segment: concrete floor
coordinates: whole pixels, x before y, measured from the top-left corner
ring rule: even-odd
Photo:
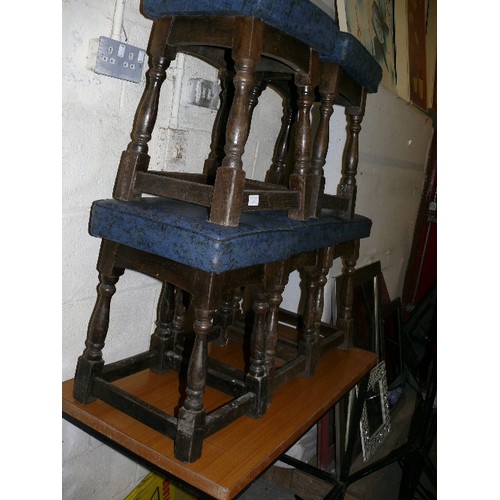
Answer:
[[[284,500],[321,500],[330,488],[328,484],[294,469],[285,469],[281,467],[273,466],[238,497],[238,500],[256,500],[261,499]],[[345,500],[357,500],[361,499],[374,500],[397,500],[402,472],[400,467],[396,462],[350,485],[346,493]],[[360,468],[381,458],[391,451],[406,443],[409,430],[416,403],[416,393],[407,385],[404,397],[391,412],[391,431],[381,447],[373,458],[368,463],[363,463],[361,456],[354,461],[351,471],[353,472]],[[431,460],[436,466],[436,444],[435,439],[430,455]],[[428,490],[432,491],[432,487],[427,483]]]

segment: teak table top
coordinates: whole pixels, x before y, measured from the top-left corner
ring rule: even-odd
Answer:
[[[173,441],[99,400],[87,405],[76,403],[72,396],[73,379],[62,384],[62,405],[63,413],[135,454],[165,472],[169,476],[173,476],[220,500],[232,499],[276,460],[376,365],[376,354],[358,349],[346,351],[335,349],[322,356],[318,370],[312,379],[296,378],[277,390],[265,415],[259,421],[245,416],[204,440],[201,458],[192,464],[186,464],[176,459],[173,454]],[[146,369],[116,382],[121,387],[151,404],[173,414],[179,405],[179,378],[175,372],[159,376]],[[208,411],[227,401],[228,397],[210,388],[206,388],[205,405]]]

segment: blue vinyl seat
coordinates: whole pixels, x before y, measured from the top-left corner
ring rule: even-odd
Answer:
[[[314,3],[308,0],[199,0],[195,1],[187,0],[143,0],[143,13],[151,19],[157,19],[173,16],[253,16],[263,21],[267,24],[303,42],[321,54],[329,54],[333,52],[335,39],[339,29],[332,15],[321,2]]]
[[[320,218],[303,221],[290,220],[285,211],[243,213],[238,227],[226,227],[210,223],[208,207],[162,197],[146,197],[139,201],[101,200],[93,202],[89,227],[90,235],[103,239],[97,267],[99,274],[98,296],[89,323],[85,350],[78,360],[73,395],[78,402],[85,404],[100,399],[173,439],[175,457],[183,461],[192,462],[200,457],[204,439],[244,414],[258,419],[264,414],[276,389],[295,376],[313,374],[324,345],[334,346],[336,335],[320,340],[315,318],[321,314],[321,288],[326,281],[326,273],[334,257],[345,257],[349,276],[354,265],[357,241],[370,235],[371,221],[365,217],[340,218],[330,210],[324,210]],[[117,362],[105,365],[102,353],[109,324],[111,298],[115,292],[118,279],[127,268],[158,278],[163,284],[155,330],[151,338],[149,350]],[[254,318],[252,327],[248,369],[243,370],[212,360],[208,355],[208,341],[225,338],[224,316],[231,322],[231,309],[223,305],[228,293],[249,285],[257,286],[253,306]],[[297,348],[297,357],[274,367],[274,354],[277,348],[278,311],[281,293],[293,269],[304,269],[309,278],[306,327]],[[187,362],[186,397],[177,415],[166,413],[120,390],[112,381],[148,368],[159,374],[172,370],[181,372]],[[187,357],[176,348],[182,343],[185,299],[189,295],[195,316],[193,345]],[[231,399],[221,407],[210,411],[204,407],[204,392],[207,384],[230,395]]]
[[[153,254],[206,272],[219,274],[228,271],[276,261],[283,261],[297,254],[333,246],[344,242],[369,237],[371,220],[362,216],[356,216],[351,219],[342,219],[329,210],[324,210],[320,218],[306,221],[293,221],[288,218],[286,212],[259,212],[243,213],[238,227],[228,227],[212,224],[208,221],[208,208],[170,199],[149,197],[137,202],[125,202],[111,199],[95,201],[92,207],[89,228],[91,235]]]
[[[280,31],[301,41],[318,52],[320,60],[340,65],[357,83],[366,88],[368,92],[376,92],[382,76],[382,69],[373,57],[353,35],[340,31],[332,9],[328,9],[327,5],[320,1],[313,2],[309,0],[192,0],[143,0],[143,13],[152,20],[170,16],[254,16]]]

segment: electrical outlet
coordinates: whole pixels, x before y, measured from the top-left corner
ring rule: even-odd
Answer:
[[[89,52],[87,60],[87,67],[96,73],[112,77],[137,83],[141,81],[146,54],[144,50],[126,43],[106,37],[101,37],[98,39],[91,39],[89,47]]]
[[[197,78],[189,80],[188,84],[189,86],[189,90],[187,100],[189,104],[216,110],[218,106],[221,89],[219,85],[208,80]]]

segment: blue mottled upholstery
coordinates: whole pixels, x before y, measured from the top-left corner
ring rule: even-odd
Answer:
[[[371,220],[358,215],[349,221],[339,218],[324,210],[320,218],[302,222],[289,220],[286,212],[242,212],[239,227],[225,227],[208,222],[208,209],[179,201],[160,198],[145,198],[137,202],[126,202],[109,199],[94,202],[92,208],[89,229],[91,235],[116,242],[166,258],[204,271],[217,273],[288,258],[295,254],[370,236]]]
[[[359,84],[364,87],[370,92],[376,92],[382,76],[382,69],[371,55],[357,39],[348,33],[340,32],[334,19],[322,9],[307,0],[147,0],[143,0],[143,14],[155,20],[166,16],[217,15],[254,16],[285,33],[298,39],[315,49],[319,54],[321,60],[338,64]]]
[[[143,8],[145,15],[153,19],[169,16],[212,15],[255,16],[273,27],[302,41],[322,54],[332,53],[336,34],[339,30],[333,18],[328,15],[321,9],[307,0],[143,0]]]
[[[342,67],[357,83],[366,88],[367,92],[377,92],[382,76],[382,69],[374,58],[362,44],[351,34],[344,32],[339,32],[336,40],[334,49],[330,56],[326,57],[325,60],[335,63]]]

